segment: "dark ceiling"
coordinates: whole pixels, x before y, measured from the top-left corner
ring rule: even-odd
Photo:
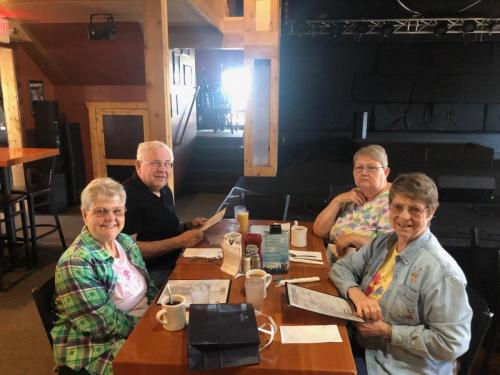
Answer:
[[[415,12],[420,13],[422,17],[430,18],[439,17],[451,18],[472,17],[500,17],[500,2],[495,0],[375,0],[294,0],[284,0],[283,5],[290,20],[311,19],[325,18],[330,19],[397,18],[406,18],[415,16]]]

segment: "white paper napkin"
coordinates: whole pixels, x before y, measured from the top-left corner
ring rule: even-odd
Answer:
[[[195,258],[216,259],[221,259],[223,256],[222,249],[220,248],[186,248],[183,254],[184,257],[189,258]]]

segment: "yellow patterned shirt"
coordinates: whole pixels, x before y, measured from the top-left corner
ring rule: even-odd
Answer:
[[[397,246],[397,242],[389,251],[385,260],[383,264],[380,268],[375,274],[372,280],[364,292],[366,296],[379,302],[383,296],[385,292],[389,287],[392,281],[394,272],[395,263],[395,259],[398,254],[396,250]]]

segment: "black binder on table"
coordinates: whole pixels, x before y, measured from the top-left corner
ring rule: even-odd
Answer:
[[[255,313],[252,305],[248,304],[190,304],[188,332],[188,356],[189,368],[194,371],[198,371],[221,368],[255,364],[260,363],[259,350],[259,340]]]

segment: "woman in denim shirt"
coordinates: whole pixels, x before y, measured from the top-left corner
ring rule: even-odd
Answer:
[[[390,221],[395,233],[381,235],[357,252],[336,262],[329,273],[340,293],[351,300],[356,308],[356,314],[366,319],[366,323],[356,324],[356,339],[365,349],[365,361],[367,374],[453,374],[456,359],[467,351],[471,335],[470,328],[472,313],[467,297],[465,276],[455,261],[441,246],[429,229],[430,222],[438,206],[438,194],[436,186],[430,178],[420,173],[402,174],[393,182],[389,194]]]

